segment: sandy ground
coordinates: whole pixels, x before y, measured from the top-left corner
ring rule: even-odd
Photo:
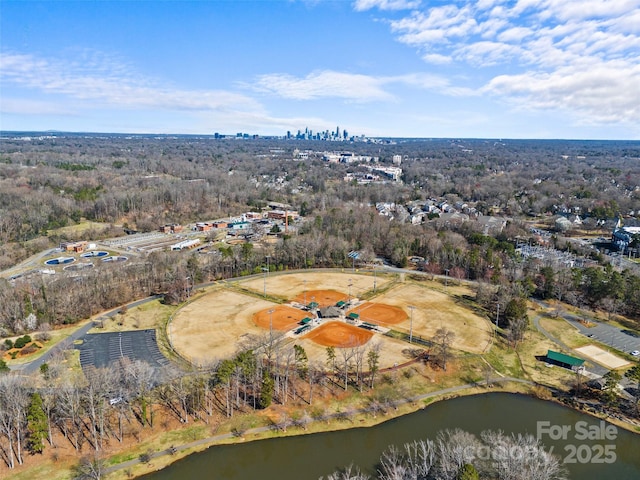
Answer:
[[[347,294],[333,290],[310,290],[296,296],[293,301],[307,306],[309,303],[314,302],[318,304],[320,308],[336,305],[337,302],[342,301],[346,302],[349,298]]]
[[[274,330],[282,331],[286,331],[290,330],[300,322],[303,318],[308,317],[313,318],[313,315],[305,311],[284,305],[279,305],[272,308],[259,311],[253,315],[253,320],[256,325],[265,329],[268,329],[272,326]]]
[[[352,313],[358,314],[361,321],[373,323],[377,325],[388,326],[399,324],[406,320],[409,317],[403,309],[397,306],[371,302],[366,302],[348,311],[347,314]]]
[[[279,274],[269,274],[266,279],[266,290],[268,295],[273,295],[291,300],[307,291],[316,290],[332,290],[344,293],[348,296],[350,282],[352,298],[374,289],[374,280],[378,289],[391,281],[388,276],[378,274],[375,278],[372,273],[364,274],[345,270],[345,272],[321,272],[311,271],[307,273]],[[264,278],[254,278],[250,280],[239,282],[244,287],[262,293],[264,288]]]
[[[259,334],[266,331],[253,323],[253,315],[260,311],[277,307],[273,303],[250,296],[227,290],[217,290],[187,305],[178,311],[172,320],[169,330],[170,337],[174,347],[182,356],[195,363],[203,363],[231,357],[236,353],[238,343],[241,338],[248,334]]]
[[[251,335],[262,335],[268,332],[270,320],[268,310],[274,310],[272,319],[274,330],[284,331],[294,327],[302,319],[310,314],[306,312],[227,289],[211,292],[179,310],[171,323],[170,334],[175,349],[185,357],[195,363],[202,364],[233,356],[237,352],[239,343]],[[475,353],[482,352],[490,342],[491,336],[488,322],[463,306],[456,304],[455,299],[440,292],[410,282],[395,286],[385,293],[364,304],[361,311],[363,320],[388,325],[399,331],[409,332],[411,312],[408,306],[413,305],[413,337],[431,338],[437,329],[444,326],[455,332],[454,348]],[[307,350],[310,360],[326,361],[326,345],[341,345],[345,337],[349,335],[345,327],[354,328],[353,332],[367,336],[366,349],[379,342],[381,349],[381,366],[391,366],[408,360],[412,346],[404,342],[343,323],[333,336],[326,330],[315,328],[307,335],[293,340]],[[351,278],[352,289],[373,287],[373,277],[343,273],[321,273],[311,272],[307,274],[272,275],[267,281],[275,285],[277,280],[279,295],[292,299],[306,291],[330,290],[341,296],[345,293],[337,290],[341,282],[348,284]],[[262,288],[262,280],[254,279],[241,286],[246,288],[253,284]],[[316,337],[321,344],[312,341],[316,330],[323,334]]]
[[[396,285],[387,292],[380,296],[375,298],[375,302],[399,307],[407,313],[407,319],[392,328],[409,333],[411,321],[411,311],[407,306],[411,305],[415,307],[413,311],[413,335],[425,338],[432,338],[437,330],[444,326],[455,333],[453,348],[474,353],[481,353],[487,348],[491,341],[491,328],[487,321],[465,307],[456,303],[455,299],[441,292],[430,289],[411,283]]]
[[[610,369],[615,369],[629,365],[631,363],[594,345],[589,345],[574,349],[596,362]]]
[[[325,347],[330,346],[334,346],[340,348],[344,348],[355,347],[366,344],[374,335],[372,332],[343,322],[334,321],[325,323],[314,329],[308,334],[303,337]]]

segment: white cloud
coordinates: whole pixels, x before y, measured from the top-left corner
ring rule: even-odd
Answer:
[[[538,109],[556,109],[574,113],[576,117],[586,118],[590,121],[634,123],[640,124],[640,113],[638,106],[640,83],[638,72],[640,65],[640,0],[519,0],[513,3],[502,0],[468,0],[456,3],[416,9],[400,18],[396,15],[388,19],[391,31],[400,42],[419,49],[420,56],[428,63],[480,68],[475,75],[448,85],[447,92],[481,91],[502,97],[519,105],[525,103]]]
[[[618,122],[629,124],[637,124],[640,117],[640,66],[621,65],[618,61],[588,65],[579,70],[572,67],[563,67],[550,73],[528,72],[517,75],[501,75],[493,78],[483,90],[490,94],[506,95],[523,108],[554,109],[578,112],[582,119],[582,123],[591,124]]]
[[[512,27],[504,30],[496,35],[497,39],[501,42],[519,42],[525,38],[530,36],[534,33],[530,28],[524,27]]]
[[[421,0],[356,0],[354,4],[354,9],[357,11],[364,11],[376,8],[380,10],[405,10],[417,8],[421,4]]]
[[[80,100],[95,102],[107,107],[158,108],[189,111],[194,110],[212,110],[228,108],[236,110],[253,110],[261,108],[253,99],[233,92],[217,90],[182,90],[160,85],[156,82],[146,80],[130,72],[126,66],[95,57],[93,62],[69,62],[44,60],[31,55],[4,53],[0,55],[0,78],[5,82],[24,88],[34,89],[49,94],[57,94]]]
[[[420,89],[442,91],[449,88],[449,83],[444,77],[428,74],[412,74],[393,76],[380,76],[380,77],[332,71],[317,71],[303,77],[297,77],[287,74],[269,74],[258,77],[257,81],[250,85],[243,86],[284,98],[299,100],[314,100],[324,98],[338,98],[353,102],[391,101],[395,99],[394,95],[385,89],[395,84],[412,86]]]
[[[73,116],[77,114],[76,109],[71,107],[67,104],[46,101],[42,101],[20,98],[2,98],[0,101],[0,111],[5,114],[34,115],[56,115]]]
[[[452,58],[450,56],[434,53],[428,53],[422,56],[424,61],[428,63],[444,65],[452,62]]]
[[[253,86],[256,90],[276,95],[285,98],[300,100],[308,100],[331,97],[347,99],[362,102],[377,100],[388,100],[393,97],[382,88],[382,83],[376,78],[364,75],[329,71],[317,71],[302,78],[298,78],[288,74],[269,74],[258,77],[257,81]]]

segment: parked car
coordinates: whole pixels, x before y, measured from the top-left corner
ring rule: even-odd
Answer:
[[[636,356],[640,356],[640,351],[636,350],[635,350],[631,352],[631,355]]]

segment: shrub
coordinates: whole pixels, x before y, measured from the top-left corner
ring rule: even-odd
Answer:
[[[5,339],[4,344],[7,348],[7,350],[9,350],[13,348],[14,344],[14,342],[10,339]]]
[[[33,344],[31,344],[21,349],[20,352],[23,355],[28,355],[33,353],[37,351],[39,348],[37,345]]]
[[[36,333],[35,338],[36,340],[43,343],[48,342],[52,338],[50,333],[48,332],[42,332],[37,334]]]
[[[139,459],[141,463],[149,463],[151,460],[152,456],[150,451],[147,451],[140,454]]]
[[[24,335],[23,337],[19,337],[19,338],[15,340],[14,345],[15,348],[21,349],[31,342],[32,340],[30,336],[28,335]]]

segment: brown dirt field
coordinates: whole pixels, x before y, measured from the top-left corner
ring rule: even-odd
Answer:
[[[348,284],[351,283],[352,296],[357,297],[365,292],[373,290],[374,280],[378,289],[390,283],[393,277],[378,272],[375,278],[371,271],[362,270],[353,272],[347,269],[343,272],[321,272],[315,271],[290,273],[270,273],[266,279],[266,289],[268,295],[275,295],[289,300],[312,290],[335,290],[347,294],[349,290]],[[262,294],[264,287],[264,278],[260,276],[238,282],[241,286]]]
[[[270,329],[272,323],[273,329],[280,331],[287,331],[291,329],[296,325],[304,318],[310,316],[309,313],[289,306],[280,305],[269,309],[260,311],[254,314],[253,319],[254,323],[260,327],[267,329]],[[272,315],[268,312],[273,310]]]
[[[257,325],[253,315],[273,309],[278,311],[285,306],[227,289],[219,289],[207,294],[177,312],[171,324],[169,333],[175,349],[189,360],[201,364],[233,356],[241,342],[249,335],[263,335],[268,329],[268,318]],[[377,308],[381,308],[379,320],[371,323],[383,323],[383,316],[396,309],[404,313],[405,319],[394,325],[387,319],[389,327],[409,333],[409,316],[408,305],[414,305],[413,318],[413,334],[418,337],[431,338],[439,327],[445,326],[455,332],[454,348],[474,353],[482,353],[491,342],[490,323],[461,304],[457,304],[455,298],[437,290],[412,282],[406,282],[395,286],[379,296],[362,311],[363,321],[373,320],[367,312],[375,313]],[[291,299],[307,290],[310,302],[311,291],[329,290],[332,295],[347,295],[349,279],[353,282],[352,289],[372,287],[373,277],[349,273],[320,273],[312,271],[308,273],[274,275],[266,281],[268,286],[277,279],[282,289],[279,294]],[[405,343],[349,325],[342,324],[355,333],[362,334],[381,344],[381,365],[389,366],[406,361],[408,349],[414,348]],[[314,329],[305,336],[295,339],[307,350],[310,360],[326,361],[326,347],[312,340],[315,332],[323,329]],[[279,325],[280,319],[274,311],[274,328],[286,330],[288,321],[298,321],[308,315],[301,311],[299,319],[289,310],[283,309],[283,326]],[[257,290],[262,291],[262,279],[252,279],[249,283],[256,282]],[[331,337],[326,340],[335,347],[340,340]],[[337,303],[337,297],[330,297],[331,304]],[[379,274],[378,285],[382,285]],[[383,281],[390,282],[390,276]],[[293,318],[287,320],[289,313]],[[315,300],[320,300],[320,293]]]
[[[352,312],[357,314],[360,316],[360,320],[384,326],[389,325],[395,325],[401,323],[409,318],[407,314],[402,308],[395,306],[371,302],[367,302],[347,312],[347,314]]]
[[[366,344],[373,336],[372,332],[341,322],[328,322],[314,329],[308,334],[303,337],[325,347],[332,346],[340,348],[354,347]]]
[[[293,301],[298,303],[305,304],[305,298],[307,303],[307,305],[313,301],[317,303],[322,308],[335,305],[339,301],[348,301],[348,295],[343,293],[332,290],[311,290],[295,297]]]

